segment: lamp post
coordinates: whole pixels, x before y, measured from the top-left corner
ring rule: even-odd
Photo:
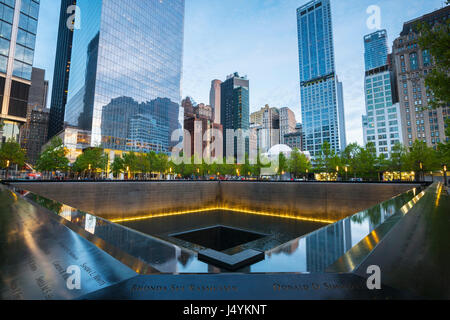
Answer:
[[[336,177],[336,181],[340,180],[339,179],[339,166],[336,166],[336,172],[337,176]]]
[[[7,160],[6,163],[5,178],[7,181],[8,177],[8,173],[9,169],[8,171],[10,164],[10,160]]]
[[[444,183],[447,188],[448,185],[447,176],[446,171],[447,173],[447,168],[445,164],[443,166],[444,179]]]
[[[424,178],[423,168],[423,164],[421,160],[419,163],[421,175],[421,176],[422,181],[426,180]]]
[[[347,182],[348,180],[348,166],[345,166],[344,171],[345,169],[345,178]]]
[[[308,181],[309,171],[309,169],[306,169],[306,181]]]

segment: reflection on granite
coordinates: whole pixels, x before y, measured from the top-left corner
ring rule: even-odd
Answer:
[[[92,244],[53,219],[47,212],[21,199],[14,193],[0,186],[0,299],[7,300],[19,300],[23,299],[34,300],[74,299],[128,279],[137,275],[134,271],[125,266]],[[69,290],[66,284],[70,275],[66,272],[68,267],[73,265],[78,267],[81,272],[81,290]]]
[[[384,284],[403,290],[408,290],[422,297],[430,299],[450,299],[450,205],[450,197],[445,191],[445,187],[441,184],[434,184],[425,193],[422,200],[416,201],[416,205],[412,204],[405,206],[404,210],[411,208],[405,218],[385,238],[370,255],[354,272],[360,275],[364,275],[365,271],[369,265],[377,264],[382,270]]]
[[[209,273],[226,271],[198,260],[197,252],[206,248],[171,237],[172,234],[219,224],[270,235],[263,238],[224,251],[225,254],[232,255],[250,249],[264,251],[266,256],[264,260],[237,271],[242,273],[263,272],[322,272],[362,240],[366,241],[371,233],[377,228],[384,225],[402,213],[405,205],[419,193],[417,188],[335,223],[327,225],[322,223],[255,215],[251,214],[221,211],[196,213],[126,222],[120,225],[44,198],[25,191],[25,197],[57,213],[61,222],[92,242],[111,255],[140,274],[171,273]],[[357,266],[351,265],[350,271]]]

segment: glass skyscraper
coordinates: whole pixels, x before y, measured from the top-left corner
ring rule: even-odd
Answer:
[[[38,0],[0,0],[0,113],[0,143],[10,139],[18,141],[19,135],[19,129],[22,124],[26,122],[28,98],[31,81],[32,70],[40,4]]]
[[[376,68],[382,66],[387,65],[388,53],[387,34],[386,30],[379,30],[364,37],[365,59],[365,70],[368,71]]]
[[[250,127],[249,98],[249,80],[245,77],[240,77],[238,73],[234,73],[233,75],[228,76],[226,81],[221,84],[221,123],[223,127],[223,145],[224,143],[223,155],[227,156],[228,150],[231,150],[234,143],[234,157],[239,158],[238,147],[240,148],[238,137],[235,134],[234,139],[227,136],[227,130],[237,130],[248,131]],[[245,153],[249,154],[249,138],[245,136]]]
[[[61,0],[60,16],[57,43],[53,81],[50,115],[49,121],[48,138],[49,139],[61,132],[64,128],[64,122],[65,108],[67,101],[68,88],[71,59],[73,34],[73,30],[67,27],[67,22],[71,13],[67,13],[69,7],[75,5],[76,5],[76,0]]]
[[[339,81],[335,71],[334,51],[330,0],[313,0],[297,9],[298,35],[302,116],[304,134],[305,150],[310,152],[313,158],[321,153],[323,142],[328,141],[332,149],[338,152],[346,146],[345,124],[343,98],[342,85]]]
[[[396,143],[402,142],[402,132],[400,110],[395,90],[395,82],[393,78],[393,68],[389,54],[386,30],[379,30],[364,37],[365,57],[365,81],[366,115],[363,116],[363,132],[365,145],[370,142],[375,144],[378,156],[382,154],[388,159],[392,148]]]
[[[184,0],[163,1],[159,0],[76,0],[81,13],[80,28],[74,30],[67,102],[65,113],[65,120],[68,125],[91,133],[90,145],[113,150],[145,152],[153,151],[169,153],[173,145],[170,140],[172,132],[181,127],[182,112],[179,106],[181,99],[180,85],[181,81],[184,29]]]

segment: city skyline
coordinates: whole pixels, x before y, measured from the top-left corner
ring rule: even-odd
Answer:
[[[298,77],[298,54],[296,18],[296,9],[309,1],[250,1],[242,2],[238,0],[225,2],[197,0],[186,2],[186,12],[182,96],[192,96],[196,101],[208,103],[211,80],[236,71],[252,79],[252,89],[250,95],[250,112],[254,112],[266,104],[280,108],[287,107],[294,111],[297,119],[301,119]],[[362,40],[364,35],[374,31],[367,28],[366,21],[369,16],[365,10],[371,5],[378,5],[381,10],[381,28],[388,30],[388,44],[391,51],[392,42],[399,34],[405,22],[442,7],[442,0],[433,0],[426,3],[417,2],[404,9],[406,1],[362,1],[351,4],[344,1],[330,1],[332,6],[336,64],[336,70],[344,86],[344,96],[347,136],[348,143],[356,142],[363,144],[361,117],[365,111],[364,92],[364,65]],[[46,69],[50,84],[52,80],[58,28],[51,21],[58,21],[60,0],[41,0],[41,14],[43,18],[39,22],[34,66]],[[237,31],[247,30],[247,33],[233,36]],[[232,16],[222,14],[231,11]],[[224,24],[229,24],[229,28],[223,28]],[[352,20],[352,24],[342,23]]]

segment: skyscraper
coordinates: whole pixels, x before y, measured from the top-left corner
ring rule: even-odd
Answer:
[[[50,113],[48,135],[49,139],[61,132],[64,128],[64,122],[65,108],[67,101],[69,77],[71,61],[73,34],[73,29],[67,27],[67,22],[70,16],[70,9],[68,14],[67,12],[70,6],[76,5],[76,0],[61,0],[60,16],[58,33],[53,82],[50,108]]]
[[[76,0],[81,13],[81,29],[74,29],[70,65],[68,94],[64,120],[69,125],[91,133],[90,146],[100,146],[106,149],[122,151],[152,151],[170,153],[172,145],[171,136],[174,130],[181,128],[182,113],[179,106],[181,99],[180,85],[181,81],[184,28],[184,0],[161,1],[157,0],[127,1],[85,0]],[[138,132],[144,129],[145,135]]]
[[[20,130],[20,142],[22,147],[26,152],[26,161],[29,163],[34,165],[39,157],[42,146],[46,143],[47,139],[49,113],[49,109],[46,109],[48,92],[48,82],[45,78],[45,70],[37,68],[33,68],[32,71],[31,84],[29,92],[27,120]]]
[[[429,147],[437,148],[438,143],[448,141],[449,137],[445,137],[445,119],[450,116],[450,106],[439,108],[433,111],[429,106],[429,102],[434,98],[432,92],[428,91],[425,82],[426,76],[431,72],[434,67],[434,62],[430,52],[431,51],[420,48],[418,44],[418,33],[416,27],[417,23],[424,22],[432,25],[438,23],[447,23],[450,12],[450,5],[405,23],[399,37],[394,40],[393,53],[395,64],[395,71],[398,90],[401,115],[403,126],[403,141],[406,146],[411,146],[415,140],[425,141]]]
[[[289,108],[285,107],[279,110],[280,116],[279,120],[280,134],[280,142],[281,144],[285,144],[285,135],[287,134],[296,132],[296,126],[297,124],[294,112]]]
[[[363,127],[364,143],[373,142],[376,148],[378,156],[382,154],[387,158],[389,158],[392,147],[396,144],[402,141],[402,130],[398,100],[394,89],[395,85],[392,62],[390,58],[387,41],[387,34],[386,30],[379,30],[364,37],[365,57],[365,85],[366,115],[363,116]]]
[[[19,134],[20,126],[26,122],[29,90],[31,83],[31,78],[35,44],[39,12],[39,1],[35,0],[5,0],[0,2],[0,96],[1,103],[0,108],[0,143],[1,143],[11,138],[19,142]]]
[[[229,75],[226,81],[221,84],[221,123],[223,127],[223,144],[224,142],[223,154],[226,156],[234,143],[234,157],[238,158],[238,140],[236,134],[233,138],[227,136],[227,130],[237,130],[241,129],[248,132],[250,126],[249,117],[249,80],[245,77],[240,77],[238,73],[234,73],[233,75]],[[248,136],[245,140],[245,153],[249,153],[249,139]]]
[[[214,123],[219,124],[221,123],[221,87],[222,81],[218,80],[213,80],[211,85],[210,96],[210,105],[213,109],[214,115]]]
[[[338,80],[335,70],[334,51],[330,2],[331,0],[313,0],[297,9],[298,35],[300,74],[300,83],[303,127],[305,136],[305,150],[310,152],[313,158],[321,153],[322,145],[325,141],[329,142],[332,149],[339,151],[346,147],[344,110],[342,92],[342,85]]]
[[[379,30],[364,37],[364,42],[365,54],[364,52],[365,60],[365,71],[371,70],[381,66],[387,65],[388,54],[389,52],[387,42],[387,34],[386,30]]]
[[[253,129],[256,129],[257,145],[257,152],[261,153],[265,153],[269,151],[273,146],[280,144],[280,111],[276,108],[265,105],[261,110],[255,112],[250,115],[250,122]]]

